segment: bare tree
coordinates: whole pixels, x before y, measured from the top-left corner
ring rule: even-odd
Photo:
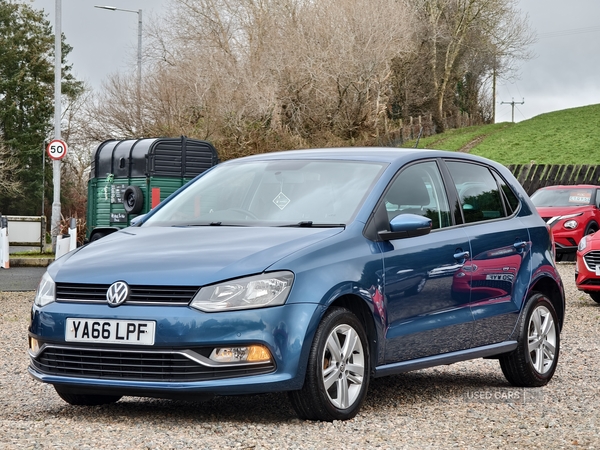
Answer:
[[[383,125],[390,88],[391,61],[394,56],[408,52],[410,15],[396,0],[334,0],[326,3],[297,0],[175,0],[165,21],[149,29],[152,69],[146,70],[142,90],[143,124],[136,124],[134,84],[126,77],[114,74],[106,84],[104,93],[96,99],[88,123],[103,125],[91,132],[96,136],[101,132],[128,137],[153,134],[171,134],[180,133],[212,140],[232,149],[231,156],[270,149],[274,144],[285,148],[311,144],[321,134],[342,140],[358,138],[361,134],[376,135]]]
[[[495,69],[497,73],[510,71],[515,60],[524,59],[530,56],[527,51],[534,38],[527,25],[527,18],[520,15],[515,6],[517,0],[407,0],[407,3],[414,6],[423,26],[420,35],[427,50],[430,77],[436,102],[434,112],[439,132],[443,131],[443,122],[444,102],[454,87],[451,83],[463,78],[467,71],[464,62],[466,55],[479,51],[486,51],[495,56]]]
[[[66,219],[73,217],[83,220],[85,219],[87,202],[87,189],[92,153],[97,141],[88,137],[89,126],[87,112],[87,107],[93,98],[92,90],[84,84],[79,91],[63,97],[63,111],[61,123],[61,132],[63,139],[69,144],[69,150],[61,165],[61,197],[62,213]]]
[[[526,20],[517,26],[514,0],[309,0],[172,0],[167,17],[147,27],[146,63],[140,98],[133,75],[114,74],[105,84],[103,92],[92,100],[86,121],[90,138],[126,138],[183,134],[213,141],[224,159],[251,153],[306,146],[344,145],[376,142],[380,133],[387,133],[396,123],[388,120],[398,115],[433,112],[442,129],[442,118],[447,106],[475,111],[480,103],[489,73],[506,73],[513,60],[523,57],[526,44]]]
[[[16,195],[20,193],[22,187],[22,183],[17,176],[21,165],[18,159],[11,155],[11,152],[4,143],[0,141],[0,190],[6,195]]]
[[[356,139],[361,132],[376,132],[383,120],[390,89],[392,59],[398,55],[408,52],[412,44],[410,40],[410,14],[395,1],[338,0],[327,2],[304,2],[287,27],[287,40],[280,43],[284,51],[281,57],[282,63],[277,66],[281,105],[286,123],[298,132],[311,133],[317,128],[324,128],[346,139]]]

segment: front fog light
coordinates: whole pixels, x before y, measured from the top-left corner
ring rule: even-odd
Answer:
[[[250,363],[267,362],[271,360],[271,355],[268,349],[261,345],[252,345],[245,347],[237,347],[215,348],[210,355],[210,359],[216,362],[225,363],[242,363],[246,362]]]
[[[29,349],[30,351],[34,356],[38,354],[40,350],[40,344],[38,340],[30,336],[29,339]]]
[[[564,228],[570,229],[574,229],[578,226],[578,222],[575,220],[568,220],[563,224]]]

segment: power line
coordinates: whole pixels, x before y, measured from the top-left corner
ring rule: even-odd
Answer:
[[[537,36],[542,39],[544,38],[548,38],[566,36],[585,33],[596,32],[600,32],[600,26],[593,26],[591,27],[587,27],[572,29],[555,31],[551,32],[541,33]]]

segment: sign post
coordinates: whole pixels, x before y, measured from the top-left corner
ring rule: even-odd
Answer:
[[[47,153],[49,157],[53,160],[62,160],[67,152],[67,144],[63,141],[59,139],[53,139],[47,146]]]
[[[53,161],[53,179],[54,195],[52,207],[52,217],[51,230],[53,249],[55,249],[56,243],[56,238],[59,233],[59,227],[61,214],[60,193],[60,174],[61,162],[67,152],[67,144],[60,139],[53,139],[47,146],[46,150],[48,155]]]
[[[62,7],[62,0],[55,0],[55,68],[54,73],[55,77],[54,82],[54,135],[55,139],[50,143],[47,149],[49,155],[53,160],[53,188],[54,186],[52,209],[51,225],[52,247],[55,252],[56,246],[57,236],[59,232],[61,215],[60,192],[60,178],[61,160],[66,153],[66,145],[61,140],[61,92],[62,70],[62,17],[61,13]],[[49,148],[54,144],[54,149]],[[51,156],[54,155],[59,158]]]

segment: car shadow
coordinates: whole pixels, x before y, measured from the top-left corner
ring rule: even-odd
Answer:
[[[160,426],[166,422],[191,425],[201,423],[217,427],[213,431],[218,432],[218,424],[224,422],[266,424],[291,422],[298,419],[285,392],[254,395],[226,396],[214,397],[204,401],[189,401],[127,397],[114,404],[92,407],[64,406],[50,413],[65,416],[78,417],[83,408],[94,408],[94,421],[109,424],[117,419],[129,421],[139,421]],[[372,379],[360,414],[382,414],[390,408],[402,408],[440,402],[453,402],[463,400],[470,392],[499,389],[514,389],[505,381],[499,369],[499,375],[484,373],[469,373],[459,374],[429,369],[428,370]]]

